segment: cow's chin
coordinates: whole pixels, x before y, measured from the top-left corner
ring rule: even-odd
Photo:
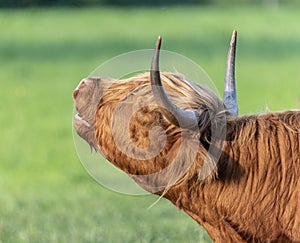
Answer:
[[[74,117],[74,126],[76,131],[79,136],[88,142],[90,146],[96,149],[95,143],[94,130],[94,124],[85,120],[78,112]]]

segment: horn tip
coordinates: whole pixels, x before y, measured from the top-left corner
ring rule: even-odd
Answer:
[[[161,45],[162,38],[159,34],[156,45],[156,49],[160,49]]]
[[[235,29],[232,34],[231,41],[230,42],[230,46],[235,46],[236,44],[237,35],[237,31]]]

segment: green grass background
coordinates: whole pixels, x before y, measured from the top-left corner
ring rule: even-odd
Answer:
[[[51,9],[1,10],[0,15],[0,102],[0,125],[1,129],[0,154],[0,242],[209,242],[207,235],[186,215],[176,209],[166,200],[162,200],[148,211],[147,209],[157,198],[153,196],[128,196],[109,191],[91,179],[80,163],[74,147],[72,135],[72,117],[73,109],[72,92],[80,80],[86,76],[105,60],[127,51],[152,48],[158,35],[162,35],[164,40],[162,48],[180,53],[192,59],[204,68],[214,82],[221,94],[228,43],[233,29],[239,30],[236,68],[238,95],[241,114],[263,112],[267,106],[272,110],[299,108],[300,52],[300,19],[299,8],[281,6],[277,9],[270,9],[260,6],[230,8],[196,7],[118,9],[105,8],[93,9]]]

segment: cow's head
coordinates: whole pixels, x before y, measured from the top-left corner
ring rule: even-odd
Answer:
[[[129,174],[148,190],[153,191],[144,183],[161,184],[171,183],[164,181],[170,173],[176,177],[182,176],[180,170],[186,172],[189,168],[184,168],[187,160],[191,162],[188,166],[198,167],[194,171],[203,171],[204,158],[208,156],[208,151],[212,141],[211,134],[212,120],[218,120],[218,116],[228,115],[233,116],[237,115],[237,106],[235,90],[234,64],[235,59],[236,34],[234,30],[228,54],[224,91],[224,101],[220,100],[214,93],[202,86],[188,81],[183,75],[171,73],[159,73],[159,52],[162,38],[158,38],[151,66],[150,72],[132,78],[121,80],[112,80],[100,78],[89,78],[83,79],[74,91],[73,96],[78,114],[75,115],[74,124],[77,133],[93,147],[100,152],[110,161]],[[179,165],[174,166],[164,174],[164,168],[168,167],[177,158]],[[209,162],[207,170],[214,170],[215,164]],[[141,179],[135,175],[151,175]],[[160,175],[150,178],[152,174],[156,174],[161,171]],[[181,143],[186,143],[183,150]]]

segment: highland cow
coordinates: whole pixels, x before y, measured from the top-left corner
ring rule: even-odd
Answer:
[[[100,78],[87,78],[81,81],[73,95],[78,113],[75,117],[74,123],[77,133],[112,163],[124,171],[142,187],[152,193],[162,196],[169,200],[178,208],[183,210],[206,229],[212,240],[218,242],[300,242],[300,111],[286,111],[278,113],[269,112],[262,114],[239,117],[236,99],[234,69],[236,33],[234,31],[229,51],[225,79],[224,101],[220,100],[214,93],[202,86],[188,81],[183,75],[175,73],[159,73],[159,64],[160,37],[156,46],[150,72],[132,78],[121,80],[112,80]]]

